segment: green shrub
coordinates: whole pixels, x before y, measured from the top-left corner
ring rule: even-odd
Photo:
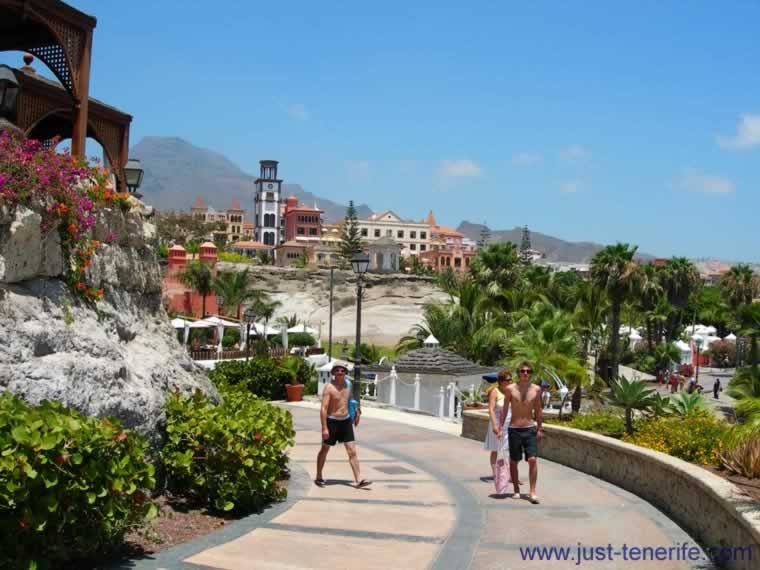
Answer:
[[[699,464],[719,465],[719,444],[729,428],[725,423],[707,413],[699,413],[683,417],[659,417],[642,421],[637,424],[637,431],[633,435],[624,437],[624,441],[663,452],[687,461]]]
[[[247,512],[259,509],[271,501],[284,498],[286,491],[275,484],[286,468],[287,458],[283,451],[294,443],[291,413],[258,399],[239,387],[223,390],[224,404],[216,405],[198,390],[193,396],[170,394],[167,400],[167,442],[161,453],[167,474],[168,488],[176,493],[188,496],[215,510]]]
[[[153,465],[144,462],[148,445],[142,437],[123,429],[117,420],[86,417],[57,403],[46,401],[34,408],[8,393],[0,395],[0,567],[15,566],[35,567],[34,561],[55,564],[103,552],[120,541],[127,531],[140,525],[145,518],[155,515],[155,507],[148,499],[148,493],[155,485]]]
[[[625,421],[621,414],[601,411],[585,414],[578,414],[573,417],[571,421],[560,424],[577,429],[598,433],[609,434],[622,434],[625,430]]]
[[[306,382],[304,388],[304,395],[318,395],[318,384],[317,380],[311,380]]]
[[[315,367],[303,358],[295,356],[289,356],[281,362],[281,367],[290,373],[294,384],[307,384],[310,380],[315,380],[317,375]]]
[[[240,333],[239,329],[233,329],[225,329],[223,338],[222,343],[224,348],[237,347],[239,343],[240,339]]]
[[[219,362],[214,369],[209,373],[209,377],[214,384],[221,389],[231,386],[244,386],[254,395],[269,400],[278,400],[285,399],[286,393],[285,385],[291,382],[291,374],[282,368],[277,361],[266,358],[255,358],[248,361],[227,361]]]
[[[235,263],[245,263],[249,264],[253,263],[253,259],[248,256],[232,252],[222,251],[218,253],[218,257],[219,261]]]

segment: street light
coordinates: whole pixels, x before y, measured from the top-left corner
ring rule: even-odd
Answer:
[[[247,308],[244,312],[243,319],[246,325],[246,363],[249,359],[250,349],[250,327],[252,323],[255,323],[256,316],[256,312],[251,308]]]
[[[363,278],[369,266],[369,256],[362,252],[354,254],[351,260],[352,269],[357,278],[357,306],[356,331],[354,373],[353,397],[357,402],[357,409],[360,404],[360,382],[361,374],[360,370],[361,362],[361,307]]]
[[[0,132],[5,130],[16,133],[22,133],[14,123],[16,118],[18,94],[20,90],[18,82],[12,69],[6,65],[0,65]]]
[[[135,194],[137,198],[141,197],[135,193],[142,184],[144,171],[139,160],[137,159],[129,159],[124,168],[125,183],[130,193]]]
[[[704,342],[703,338],[699,336],[693,339],[697,348],[697,358],[696,367],[695,380],[695,384],[698,385],[699,375],[700,355],[700,351]]]

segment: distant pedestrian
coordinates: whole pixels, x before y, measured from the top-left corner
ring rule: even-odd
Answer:
[[[327,455],[331,447],[340,442],[344,444],[357,488],[367,487],[372,481],[361,479],[359,462],[355,444],[354,427],[359,425],[361,414],[360,407],[355,410],[352,418],[350,398],[350,388],[346,378],[348,370],[348,365],[338,361],[332,367],[333,380],[324,387],[320,415],[322,434],[322,444],[317,457],[317,472],[315,484],[321,487],[325,485],[323,470]]]
[[[485,449],[490,451],[490,464],[495,478],[495,474],[498,451],[507,449],[508,443],[507,434],[511,419],[511,408],[504,406],[505,394],[512,381],[512,375],[508,370],[503,370],[498,373],[495,383],[488,386],[487,390],[488,398],[489,424],[484,444]]]
[[[719,392],[722,391],[721,383],[719,378],[716,378],[713,387],[713,391],[714,397],[715,399],[719,399]]]

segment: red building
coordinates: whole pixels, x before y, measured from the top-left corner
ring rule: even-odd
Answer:
[[[476,254],[476,249],[474,245],[468,242],[463,234],[451,228],[437,224],[432,212],[430,212],[426,221],[430,226],[430,248],[426,251],[419,254],[421,262],[437,271],[441,271],[449,268],[459,273],[465,272],[469,269],[471,260]]]
[[[313,208],[298,204],[298,200],[293,195],[287,198],[284,208],[283,214],[285,221],[285,241],[312,241],[317,243],[321,240],[322,232],[322,215],[323,211],[315,207]]]
[[[167,311],[200,318],[218,313],[218,306],[216,296],[213,292],[206,297],[206,315],[202,314],[203,299],[201,295],[187,286],[182,280],[181,275],[185,270],[188,263],[196,259],[196,256],[187,253],[184,247],[180,245],[174,245],[169,249],[168,268],[162,280],[162,296]],[[201,244],[197,259],[203,263],[209,265],[213,273],[216,273],[217,247],[209,241]]]

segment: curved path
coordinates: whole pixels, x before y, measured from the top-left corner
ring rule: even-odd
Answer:
[[[187,550],[177,566],[164,559],[158,567],[241,569],[400,569],[431,568],[435,570],[538,568],[543,569],[582,567],[594,568],[677,569],[711,568],[709,564],[673,560],[623,561],[620,547],[669,547],[692,542],[688,535],[654,507],[634,495],[592,477],[547,461],[540,462],[538,491],[543,503],[535,506],[524,500],[494,498],[492,482],[484,478],[489,470],[486,454],[478,442],[400,423],[365,417],[357,432],[363,476],[375,481],[370,489],[358,490],[348,485],[352,476],[341,445],[329,454],[324,476],[330,480],[325,488],[296,486],[288,502],[238,537],[210,548]],[[295,477],[302,482],[315,474],[314,462],[320,441],[318,411],[291,405],[298,440],[290,455]],[[598,548],[613,544],[614,559],[590,561],[524,560],[521,548],[542,545],[568,548],[574,557],[579,543]],[[521,476],[527,481],[527,467],[522,463]]]

